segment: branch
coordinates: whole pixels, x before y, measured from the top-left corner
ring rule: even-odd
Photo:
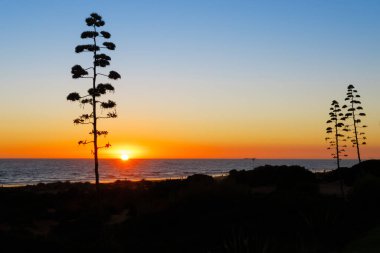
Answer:
[[[74,124],[93,124],[93,122],[89,121],[90,122],[86,122],[86,120],[90,120],[85,118],[84,119],[83,115],[81,116],[80,117],[73,120]]]
[[[100,116],[102,117],[98,117],[95,119],[104,119],[115,118],[113,117],[106,117]]]
[[[84,125],[93,124],[93,122],[82,122],[84,123],[80,122],[82,123],[73,123],[76,124],[80,124]]]
[[[98,149],[105,148],[109,148],[112,146],[110,145],[112,144],[108,143],[104,146],[98,147]]]
[[[105,117],[101,116],[96,118],[99,119],[106,119],[113,118],[117,118],[117,113],[115,112],[111,112],[106,114],[108,115]]]
[[[97,130],[97,135],[99,136],[104,135],[104,136],[108,135],[108,131],[101,131]],[[94,131],[93,130],[88,134],[93,135],[94,133]]]
[[[94,142],[95,141],[91,141],[83,140],[85,141],[81,140],[79,142],[78,140],[78,145],[84,145],[89,144]]]

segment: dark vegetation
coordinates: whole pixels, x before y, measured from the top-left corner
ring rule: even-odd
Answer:
[[[93,186],[88,183],[67,183],[62,182],[15,188],[0,188],[0,197],[2,205],[0,209],[0,244],[3,252],[268,252],[343,252],[351,242],[365,238],[367,231],[375,231],[379,225],[380,199],[380,161],[373,160],[363,162],[350,168],[341,168],[348,192],[347,199],[340,197],[337,171],[314,174],[298,166],[266,166],[247,171],[231,171],[228,177],[214,179],[206,175],[193,175],[184,180],[172,180],[156,182],[148,181],[133,182],[121,180],[111,184],[101,184],[101,205],[97,205],[97,195]],[[330,184],[336,185],[336,191],[329,194],[322,193],[325,186]]]

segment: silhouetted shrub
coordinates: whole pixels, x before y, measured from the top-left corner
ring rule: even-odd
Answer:
[[[351,167],[353,170],[353,172],[362,173],[362,172],[373,175],[373,176],[380,177],[380,160],[366,160],[368,161],[364,161]]]
[[[341,173],[344,180],[345,184],[349,186],[353,186],[357,180],[367,175],[371,175],[376,177],[380,177],[380,160],[367,160],[348,168],[344,167],[321,174],[321,177],[323,181],[331,182],[339,180],[340,174]]]
[[[380,178],[369,174],[366,175],[358,179],[355,183],[350,197],[355,204],[361,208],[372,212],[377,213],[380,211],[379,202],[380,204]]]
[[[0,198],[6,204],[0,210],[0,245],[11,247],[9,252],[17,252],[14,247],[22,247],[18,252],[34,251],[45,252],[154,252],[265,252],[269,253],[306,252],[339,252],[345,244],[364,233],[369,229],[379,225],[377,204],[380,200],[380,180],[377,176],[362,177],[357,181],[348,201],[335,196],[314,194],[308,194],[314,186],[314,175],[300,166],[265,166],[251,171],[232,171],[226,180],[214,180],[211,176],[201,175],[191,176],[185,180],[145,181],[134,182],[121,181],[111,184],[101,184],[101,207],[96,202],[97,195],[93,185],[86,183],[68,183],[64,182],[16,188],[0,188]],[[277,186],[279,190],[269,193],[255,193],[250,185],[270,185]],[[42,236],[34,235],[35,231],[44,231],[48,231]]]
[[[229,178],[234,180],[238,183],[243,184],[247,184],[253,187],[262,186],[267,186],[271,185],[276,186],[278,190],[296,190],[310,192],[318,192],[318,187],[316,177],[313,173],[300,166],[271,166],[267,165],[256,168],[254,170],[244,171],[246,170],[238,171],[234,170],[230,171]]]
[[[201,174],[195,174],[188,177],[187,176],[186,182],[190,184],[195,184],[208,185],[213,183],[214,182],[214,178],[212,176]]]
[[[347,169],[346,167],[341,167],[340,169],[336,169],[322,173],[320,173],[318,174],[321,181],[330,182],[334,182],[340,179],[339,174],[340,173],[341,173]]]

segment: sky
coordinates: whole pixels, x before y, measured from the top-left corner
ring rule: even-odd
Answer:
[[[74,126],[73,119],[89,110],[66,100],[68,94],[75,91],[84,94],[91,85],[89,79],[77,80],[71,79],[70,70],[73,65],[91,66],[91,56],[74,52],[75,46],[84,42],[80,37],[81,32],[87,30],[84,20],[92,11],[101,14],[106,23],[103,28],[112,34],[111,41],[116,44],[116,50],[108,53],[112,58],[110,70],[117,70],[123,78],[112,83],[117,91],[107,97],[117,102],[118,118],[101,121],[99,128],[110,132],[106,139],[101,138],[102,143],[111,142],[112,148],[100,151],[100,158],[115,158],[125,153],[134,158],[330,158],[330,153],[326,150],[325,131],[331,101],[335,99],[343,103],[348,84],[354,84],[361,95],[366,117],[368,145],[362,148],[364,159],[380,158],[380,32],[380,2],[367,0],[246,0],[172,0],[127,0],[121,1],[79,0],[0,0],[0,56],[0,88],[0,158],[91,158],[91,147],[77,146],[77,140],[91,139],[89,126]],[[356,159],[352,148],[348,150],[349,158]]]

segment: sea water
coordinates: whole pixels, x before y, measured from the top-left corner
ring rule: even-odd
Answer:
[[[102,159],[99,163],[100,182],[112,182],[118,180],[151,180],[177,178],[185,178],[190,175],[198,173],[213,175],[226,175],[231,170],[249,170],[264,165],[297,165],[302,166],[312,171],[319,171],[330,170],[336,168],[336,161],[328,159],[224,159],[132,159],[125,161],[117,159]],[[93,160],[89,159],[0,159],[0,185],[7,186],[46,183],[60,181],[83,182],[94,182],[94,169]],[[355,160],[342,160],[342,166],[353,166],[357,161]]]

